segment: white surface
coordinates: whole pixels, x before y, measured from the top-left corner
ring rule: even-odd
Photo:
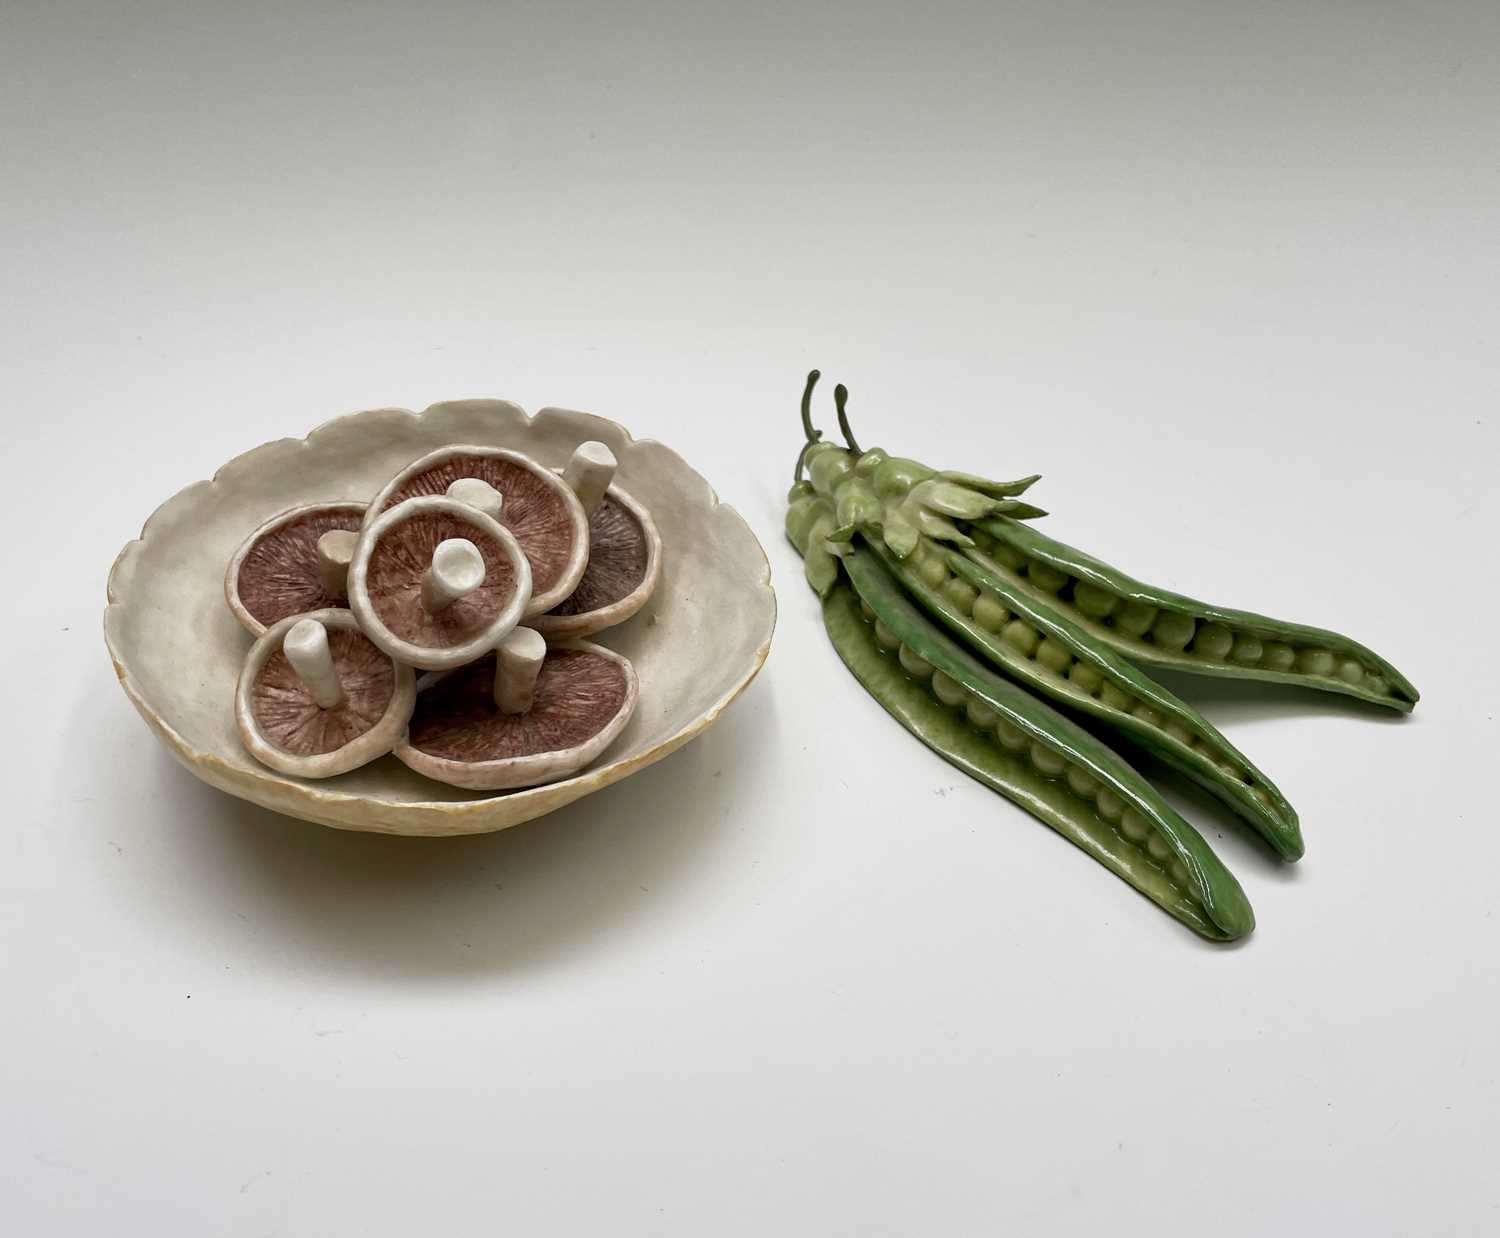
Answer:
[[[804,12],[800,6],[69,6],[10,4],[0,42],[6,482],[7,706],[0,718],[10,788],[0,866],[0,1214],[14,1234],[1147,1234],[1169,1219],[1218,1234],[1480,1234],[1500,1226],[1497,1180],[1495,710],[1495,375],[1500,23],[1493,6],[1019,5]],[[245,448],[354,408],[477,394],[590,409],[676,446],[760,532],[778,577],[782,622],[766,672],[711,733],[659,766],[552,817],[493,837],[440,842],[338,834],[267,814],[210,791],[169,761],[112,683],[98,627],[108,563],[158,502]],[[931,757],[867,701],[828,647],[779,525],[808,365],[851,385],[851,418],[864,441],[1003,476],[1040,468],[1049,531],[1186,591],[1346,629],[1393,659],[1425,693],[1409,722],[1323,699],[1199,684],[1192,694],[1301,809],[1308,859],[1280,868],[1199,799],[1188,804],[1254,901],[1261,927],[1241,949],[1208,948],[1047,831]]]

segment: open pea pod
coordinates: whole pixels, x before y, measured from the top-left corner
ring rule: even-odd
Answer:
[[[899,722],[946,760],[1015,802],[1074,843],[1194,931],[1213,940],[1231,940],[1252,931],[1254,915],[1239,884],[1196,831],[1128,764],[1071,720],[974,659],[919,611],[879,559],[867,549],[855,548],[841,559],[859,600],[839,581],[824,596],[824,620],[830,637],[849,669]]]
[[[837,502],[839,487],[852,477],[874,490],[886,509],[878,520],[865,503],[861,529],[879,531],[889,549],[905,560],[924,536],[962,548],[973,561],[1029,590],[1031,596],[1136,663],[1193,673],[1290,683],[1347,695],[1408,713],[1420,697],[1415,687],[1393,665],[1360,643],[1332,631],[1202,602],[1137,580],[1075,548],[1054,540],[1021,522],[1046,514],[1016,498],[1037,479],[1033,476],[1002,483],[957,471],[938,472],[918,461],[855,447],[840,405],[840,425],[851,445],[849,451],[830,442],[813,442],[806,450],[815,489]]]
[[[1305,849],[1296,812],[1275,785],[1199,713],[1103,643],[1004,578],[989,572],[950,547],[924,540],[906,560],[899,559],[877,540],[864,534],[864,540],[910,596],[983,659],[1022,684],[1060,704],[1085,713],[1113,727],[1207,789],[1260,833],[1284,860],[1300,859]]]
[[[1416,688],[1395,667],[1368,648],[1338,633],[1250,612],[1216,606],[1139,581],[1089,555],[1003,515],[964,527],[977,544],[964,549],[970,560],[1006,581],[1138,664],[1201,674],[1291,683],[1348,695],[1407,713],[1420,698]]]

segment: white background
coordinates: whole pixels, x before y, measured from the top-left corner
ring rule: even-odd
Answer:
[[[4,518],[5,790],[0,860],[0,1215],[7,1234],[1157,1234],[1476,1234],[1500,1227],[1497,1173],[1496,527],[1500,22],[1493,4],[1064,4],[823,8],[790,5],[54,4],[7,4],[0,41]],[[498,836],[430,842],[341,834],[258,811],[200,785],[159,750],[114,683],[99,633],[107,566],[158,503],[243,450],[357,408],[475,395],[593,410],[676,447],[746,516],[769,552],[782,608],[770,664],[713,731],[663,764],[566,811]],[[1207,947],[1040,825],[948,768],[885,718],[837,662],[780,528],[802,374],[812,364],[847,382],[865,442],[1004,477],[1040,469],[1049,530],[1141,575],[1202,596],[1344,629],[1392,658],[1425,693],[1412,719],[1290,691],[1189,684],[1184,690],[1282,785],[1303,816],[1307,860],[1281,867],[1202,799],[1180,800],[1243,881],[1261,925],[1243,947]]]

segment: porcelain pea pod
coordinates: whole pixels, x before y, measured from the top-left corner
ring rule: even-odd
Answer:
[[[948,638],[904,596],[897,581],[869,549],[850,548],[842,557],[832,555],[822,543],[835,518],[830,502],[799,485],[789,494],[788,538],[802,555],[827,555],[830,570],[806,571],[809,582],[822,599],[827,634],[852,673],[905,728],[946,759],[1058,831],[1185,924],[1210,939],[1227,940],[1249,933],[1254,918],[1239,886],[1197,833],[1126,763],[1069,720],[980,664]]]
[[[1400,712],[1410,712],[1420,697],[1412,683],[1387,660],[1351,638],[1326,629],[1208,603],[1146,583],[1013,519],[996,515],[967,530],[973,545],[961,548],[972,562],[1015,585],[1137,664],[1198,674],[1286,683],[1352,696]]]
[[[1047,514],[1022,497],[1039,478],[1034,474],[1003,481],[858,446],[848,422],[846,388],[835,388],[835,404],[843,445],[823,440],[810,415],[814,370],[802,395],[803,438],[787,531],[804,556],[806,577],[824,600],[824,620],[851,669],[923,741],[1079,841],[1090,828],[1037,807],[1035,797],[1014,791],[1025,780],[1013,765],[996,773],[933,710],[960,708],[981,731],[1005,713],[994,705],[997,697],[1046,713],[1027,716],[1057,743],[1049,743],[1010,718],[1019,731],[998,730],[1002,746],[1029,753],[1031,775],[1098,780],[1095,748],[1073,748],[1075,717],[1105,725],[1205,788],[1258,832],[1283,860],[1297,860],[1304,852],[1299,816],[1276,785],[1201,714],[1145,672],[1153,668],[1286,683],[1353,696],[1403,713],[1419,698],[1409,680],[1370,648],[1334,631],[1204,602],[1143,582],[1044,534],[1028,523]],[[1169,845],[1140,827],[1137,818],[1117,811],[1120,787],[1111,785],[1095,802],[1109,826],[1120,820],[1126,839],[1159,850]],[[1099,739],[1078,732],[1127,772],[1136,794],[1155,793]],[[847,623],[854,596],[871,633],[867,640]],[[905,679],[873,661],[872,648],[888,655]],[[1212,888],[1194,888],[1205,908],[1213,904]],[[1208,916],[1218,932],[1233,929],[1234,913],[1225,922]],[[1176,819],[1162,833],[1184,839]]]
[[[831,641],[859,682],[909,731],[946,760],[1015,803],[1068,839],[1195,932],[1214,940],[1232,940],[1251,932],[1255,918],[1240,886],[1200,836],[1135,770],[1082,728],[971,657],[917,609],[871,551],[857,548],[842,560],[851,584],[836,581],[823,600],[824,621]]]
[[[838,504],[842,487],[857,482],[872,485],[885,506],[878,516],[869,511],[858,529],[882,541],[902,561],[911,555],[923,537],[947,543],[967,555],[976,565],[1016,586],[1131,662],[1196,674],[1287,683],[1355,697],[1401,712],[1409,712],[1420,698],[1416,688],[1390,662],[1350,637],[1322,628],[1201,601],[1134,578],[1080,550],[1051,538],[1027,522],[1046,513],[1016,497],[1039,479],[1036,475],[999,483],[969,473],[936,471],[917,461],[891,456],[877,448],[862,454],[821,441],[808,449],[813,488]]]
[[[1043,696],[1110,726],[1201,785],[1255,829],[1284,860],[1297,860],[1305,852],[1297,814],[1273,782],[1196,710],[1063,615],[1036,602],[1028,593],[978,567],[955,549],[926,539],[909,558],[900,561],[879,540],[867,543],[905,590],[925,611],[986,662]]]

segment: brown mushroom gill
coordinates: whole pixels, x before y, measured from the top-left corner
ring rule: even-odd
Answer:
[[[586,650],[559,648],[549,650],[537,679],[531,708],[523,714],[502,714],[495,704],[495,659],[492,655],[454,672],[420,694],[409,728],[409,742],[413,748],[434,757],[461,762],[488,762],[576,748],[594,737],[620,713],[629,692],[625,670],[615,661]]]
[[[554,588],[567,570],[573,549],[573,516],[555,486],[531,470],[503,457],[458,454],[412,476],[391,493],[382,511],[412,497],[445,495],[451,483],[466,478],[477,478],[488,483],[503,496],[500,522],[514,534],[526,555],[531,569],[533,594],[542,595]]]
[[[295,756],[312,756],[336,751],[371,730],[381,720],[395,693],[395,668],[390,659],[357,630],[329,630],[329,646],[345,696],[344,703],[330,710],[319,707],[280,649],[270,655],[253,686],[253,713],[257,725],[268,742]]]
[[[635,514],[606,494],[590,517],[590,549],[588,565],[574,593],[553,608],[550,613],[556,615],[572,615],[600,610],[628,596],[639,587],[647,572],[649,555],[646,533]]]
[[[359,531],[364,513],[362,506],[316,510],[295,518],[267,533],[249,550],[241,564],[235,586],[242,606],[254,618],[268,628],[289,615],[347,606],[346,598],[328,593],[319,573],[318,541],[326,533],[333,530]]]
[[[392,634],[408,643],[431,649],[446,649],[465,643],[493,622],[515,592],[515,573],[500,543],[471,524],[446,513],[427,512],[415,514],[387,533],[370,553],[366,585],[375,614]],[[435,613],[427,611],[422,601],[422,582],[439,543],[452,539],[468,540],[478,548],[485,562],[485,579],[479,587]]]

